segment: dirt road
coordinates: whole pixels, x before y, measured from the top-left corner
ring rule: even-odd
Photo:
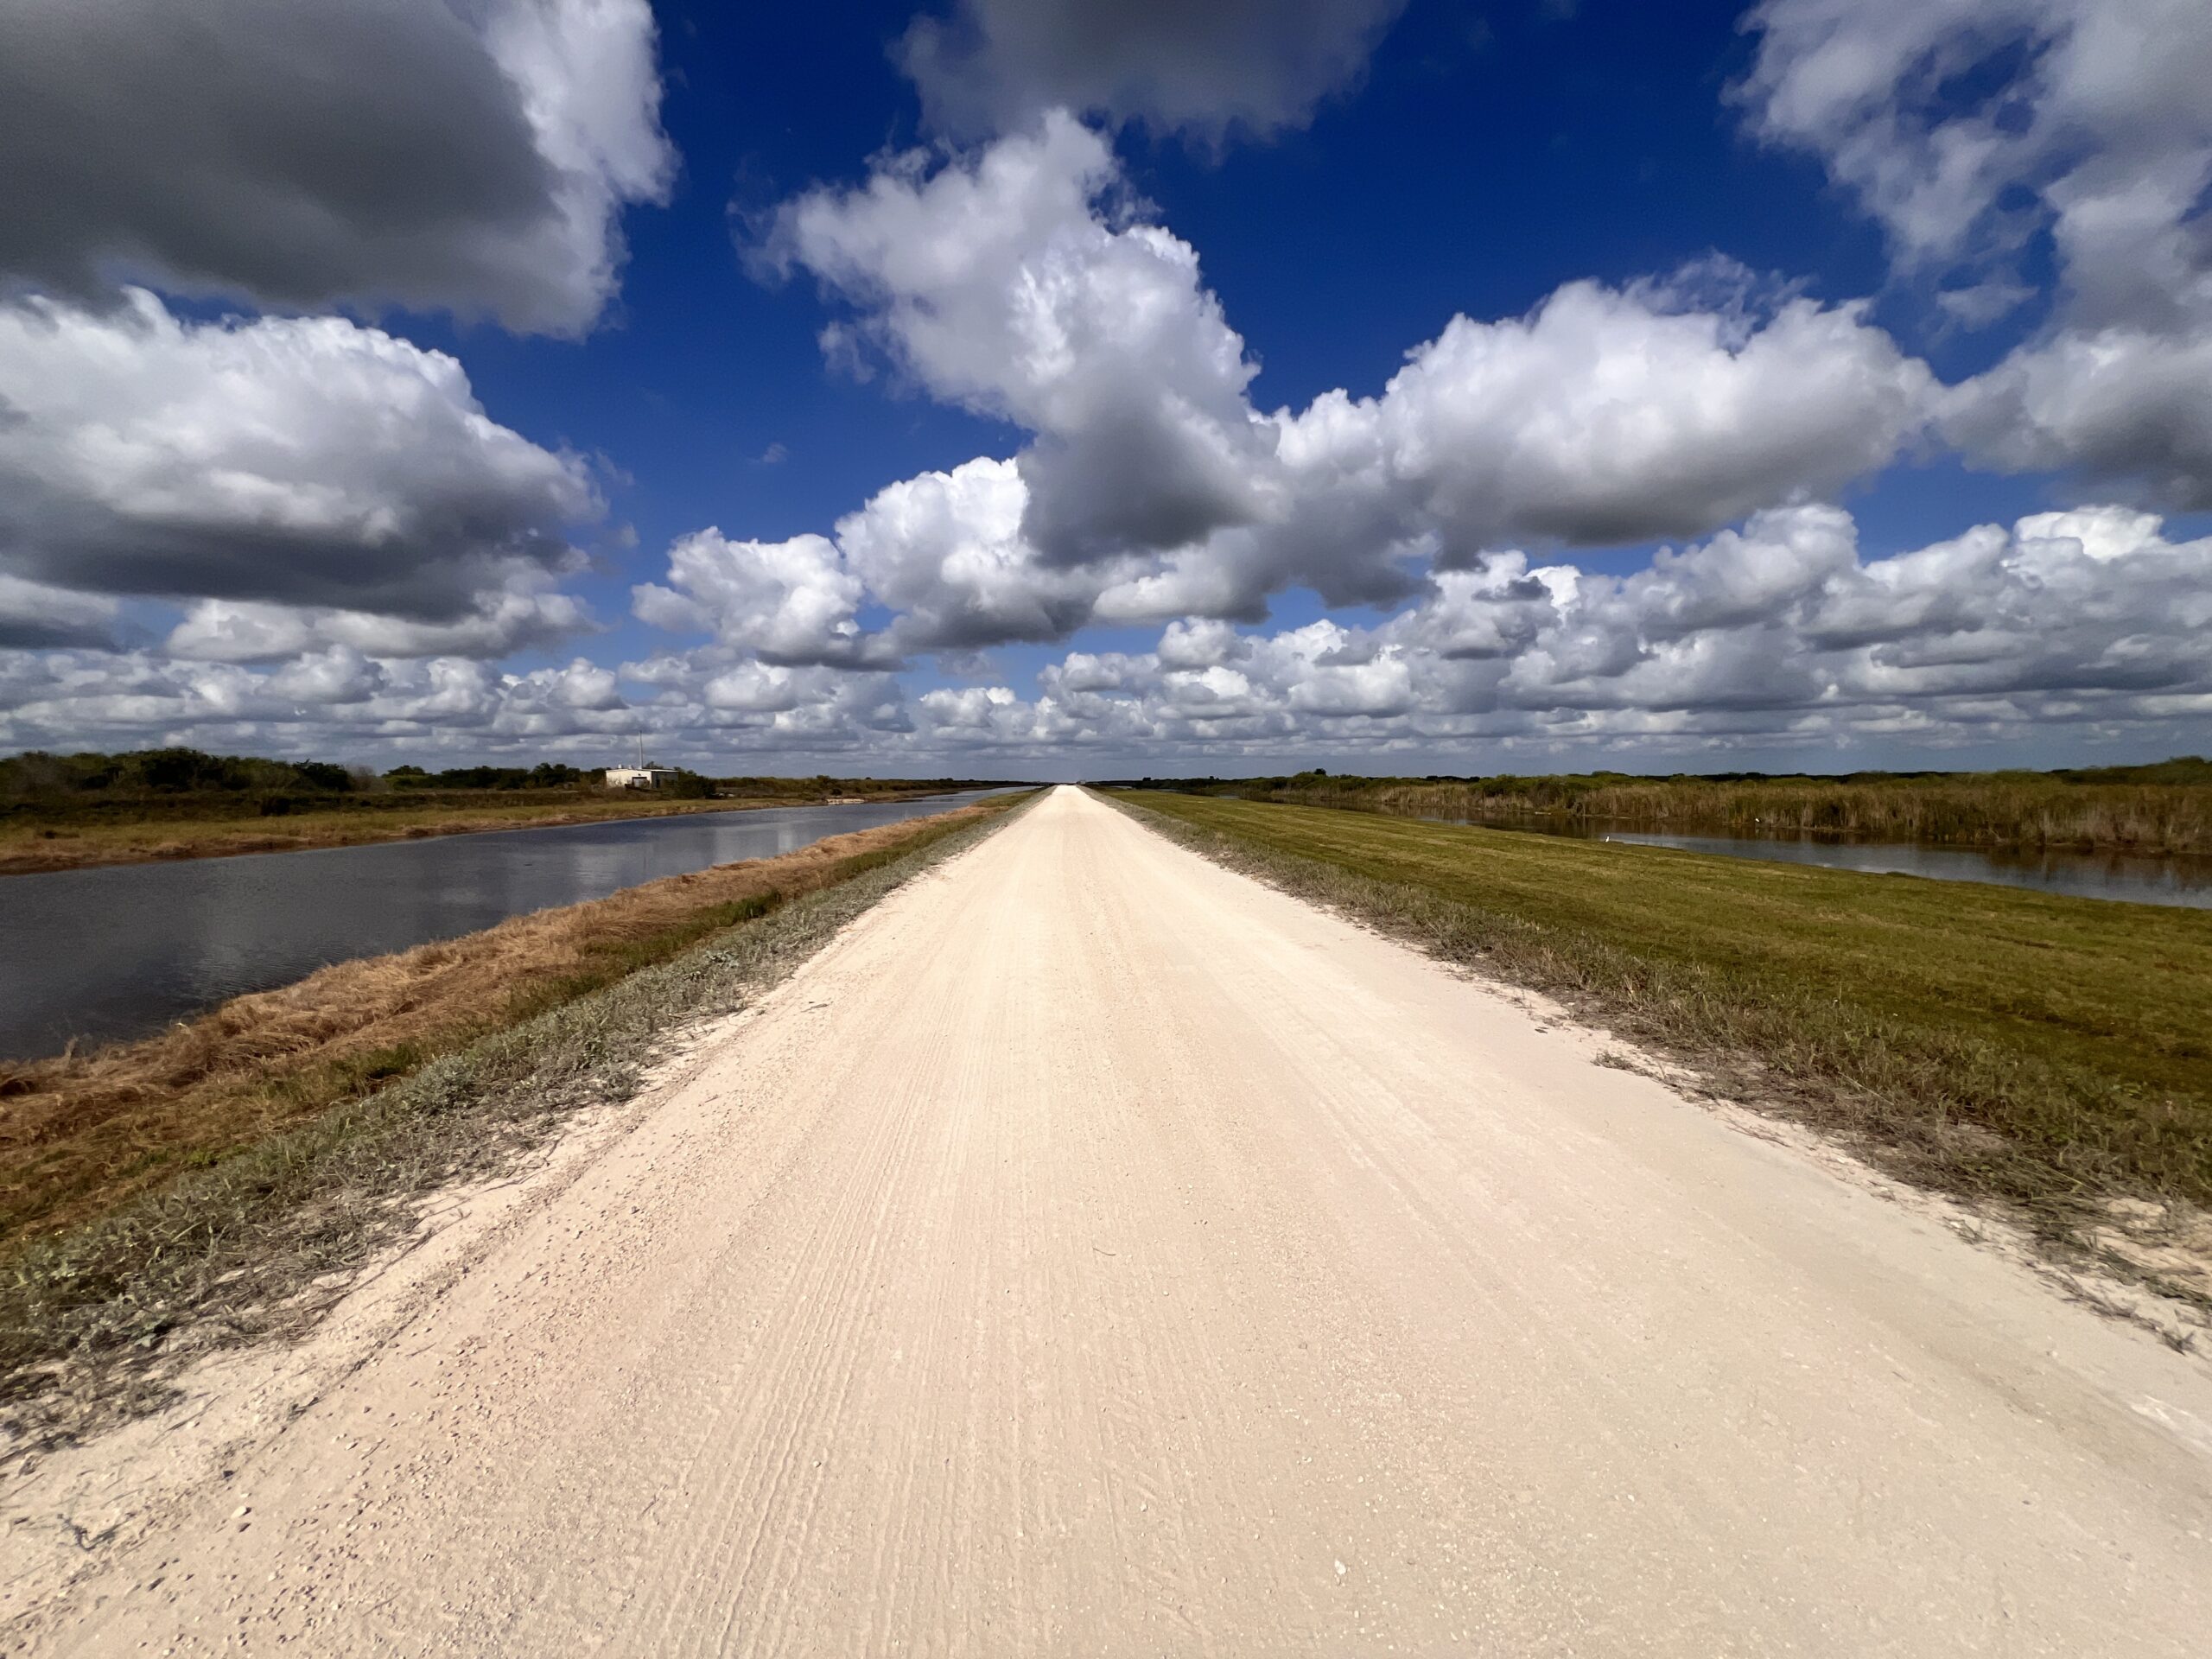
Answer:
[[[37,1650],[552,1655],[2201,1654],[2212,1627],[2212,1388],[2204,1363],[2073,1306],[1940,1224],[1594,1058],[1601,1045],[1354,928],[1203,862],[1090,798],[1067,790],[861,920],[391,1341],[179,1519],[133,1548],[27,1637]]]

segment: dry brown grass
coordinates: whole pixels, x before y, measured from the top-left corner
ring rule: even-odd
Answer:
[[[886,845],[880,831],[844,838],[864,849],[779,862],[817,884],[781,902],[759,893],[697,911],[613,949],[612,980],[437,1055],[395,1083],[362,1085],[359,1094],[160,1179],[81,1224],[39,1232],[0,1255],[0,1443],[27,1452],[175,1401],[178,1379],[213,1351],[302,1334],[425,1223],[430,1195],[476,1182],[509,1179],[556,1142],[576,1116],[632,1100],[672,1033],[746,1006],[903,883],[990,834],[1035,796],[1027,794],[897,827],[912,833]],[[576,979],[602,971],[596,959]]]
[[[0,1066],[0,1251],[107,1211],[153,1185],[378,1088],[490,1032],[559,1005],[690,946],[709,934],[849,878],[906,848],[1003,810],[1003,800],[830,838],[785,856],[728,865],[642,885],[596,901],[527,915],[454,940],[330,966],[291,986],[235,998],[199,1019],[150,1038],[79,1054]]]

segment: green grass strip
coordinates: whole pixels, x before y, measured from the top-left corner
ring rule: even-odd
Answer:
[[[1185,840],[1303,895],[1339,904],[1443,957],[1558,997],[1628,1040],[1695,1064],[1726,1092],[1848,1135],[1892,1173],[1963,1196],[2002,1200],[2052,1237],[2076,1237],[2122,1197],[2212,1209],[2212,913],[1427,823],[1333,810],[1150,791],[1113,796]]]

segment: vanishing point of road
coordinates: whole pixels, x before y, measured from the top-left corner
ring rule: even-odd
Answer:
[[[537,1196],[401,1327],[197,1502],[130,1548],[27,1634],[35,1650],[518,1655],[2184,1655],[2212,1643],[2212,1372],[2139,1332],[2064,1302],[2018,1264],[1960,1238],[1936,1212],[1598,1060],[1602,1039],[1175,847],[1092,797],[1065,788],[873,911],[756,1008],[716,1028],[581,1166]]]

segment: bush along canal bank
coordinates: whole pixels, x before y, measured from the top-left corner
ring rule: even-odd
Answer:
[[[1120,791],[1108,797],[1185,845],[1301,896],[1337,906],[1446,960],[1553,997],[1627,1044],[1692,1068],[1715,1095],[1831,1133],[1887,1174],[1995,1208],[2063,1259],[2096,1262],[2208,1312],[2212,1306],[2212,915],[1958,883],[1926,882],[1208,796]]]
[[[163,1402],[182,1365],[213,1347],[302,1328],[342,1294],[356,1271],[415,1229],[424,1194],[499,1170],[582,1109],[627,1099],[670,1029],[736,1008],[792,970],[851,919],[915,875],[989,833],[1035,796],[1020,795],[821,842],[792,855],[687,874],[400,955],[336,965],[286,989],[242,998],[159,1039],[15,1069],[0,1077],[0,1182],[4,1182],[4,1232],[0,1234],[0,1396],[17,1443],[35,1445]]]

